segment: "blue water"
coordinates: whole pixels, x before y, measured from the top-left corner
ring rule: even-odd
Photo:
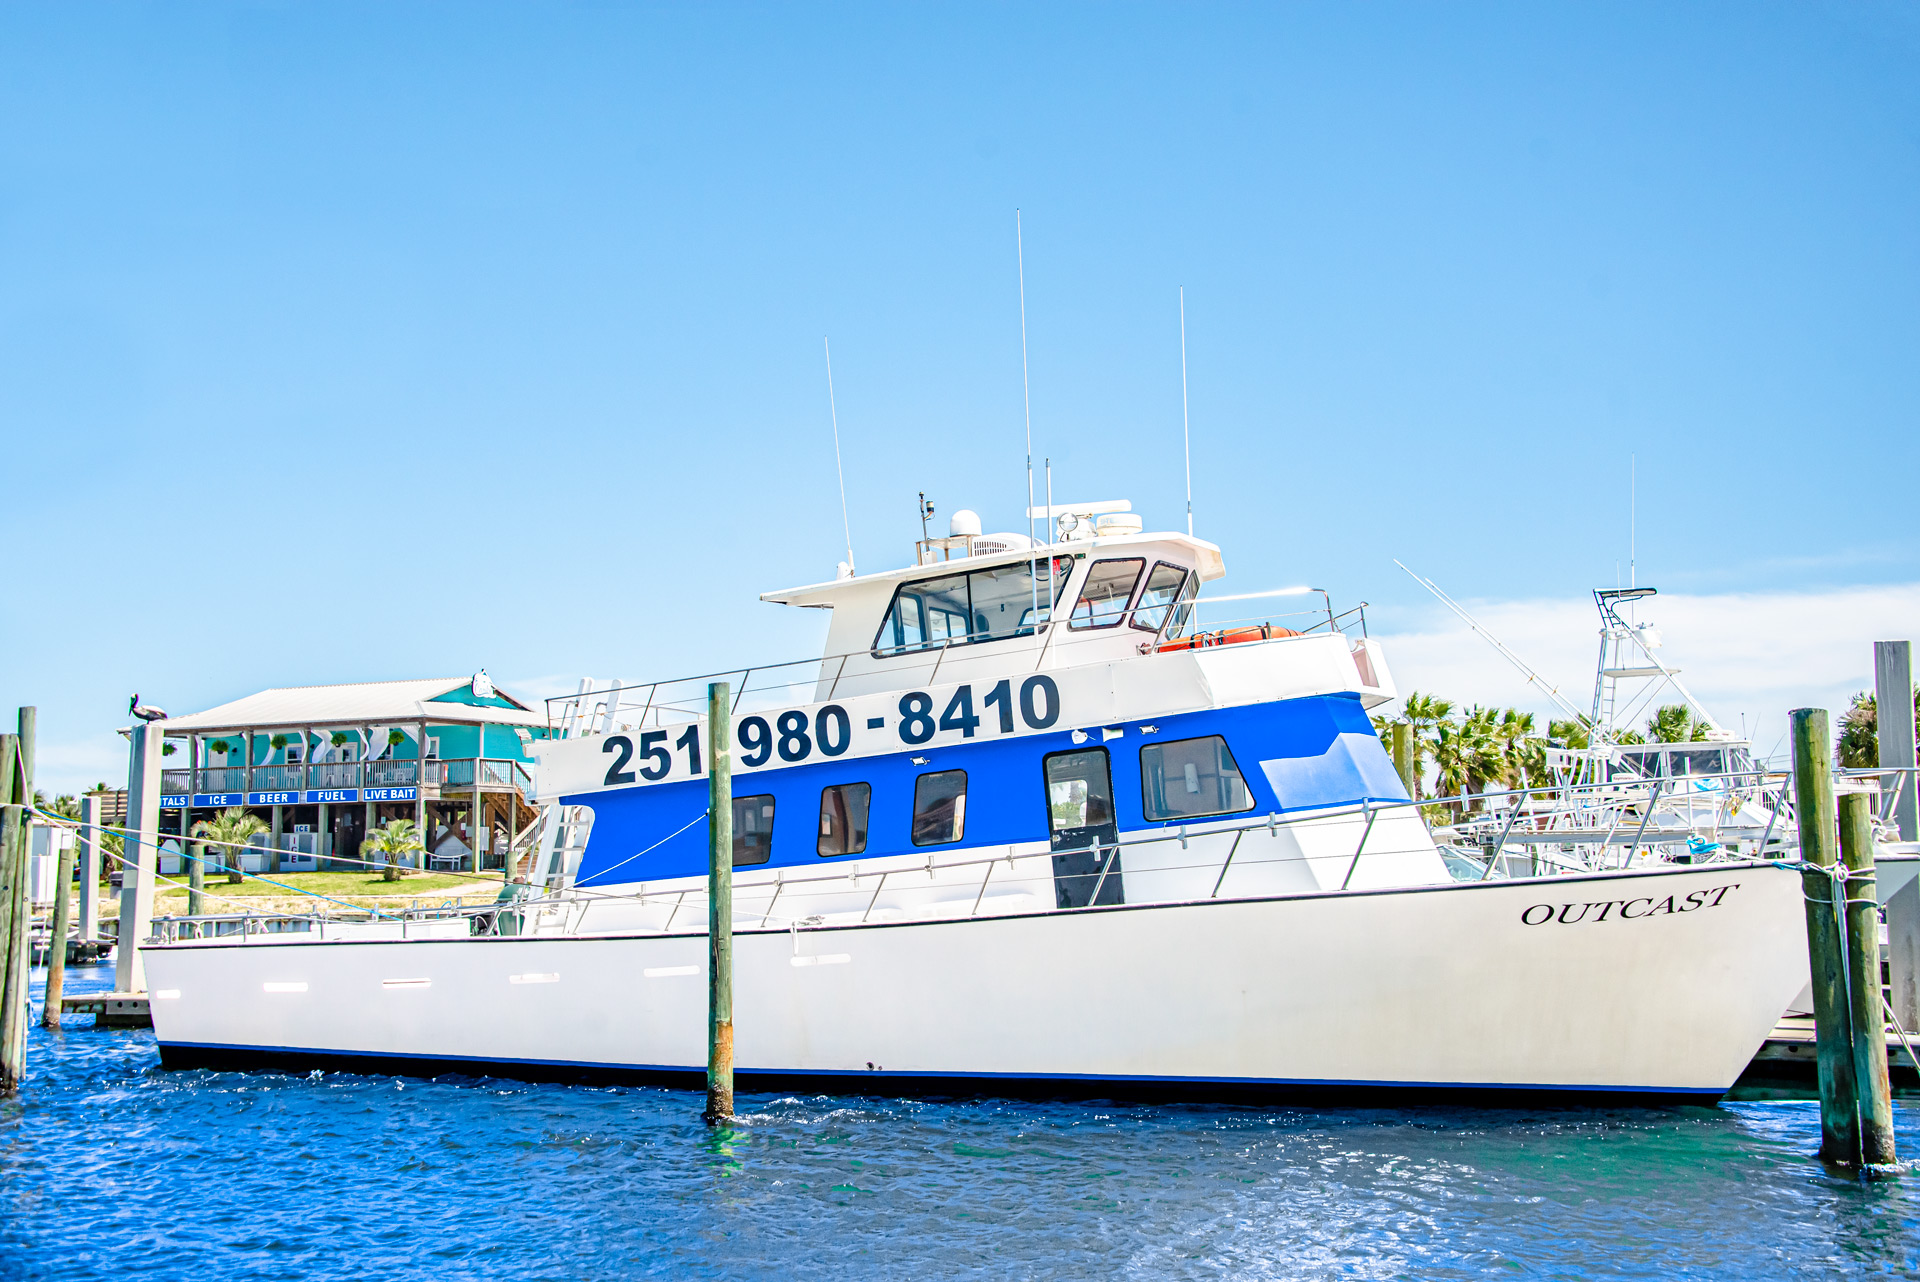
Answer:
[[[746,1096],[742,1123],[716,1135],[699,1122],[700,1096],[683,1091],[536,1086],[485,1079],[163,1073],[147,1031],[97,1031],[77,1017],[58,1033],[35,1033],[26,1091],[0,1108],[0,1278],[253,1279],[983,1278],[1671,1278],[1914,1277],[1920,1274],[1920,1176],[1864,1184],[1831,1175],[1813,1160],[1818,1113],[1805,1102],[1621,1111],[1329,1110]],[[1920,1158],[1920,1105],[1897,1104],[1902,1152]],[[68,991],[105,988],[105,975],[79,971]]]

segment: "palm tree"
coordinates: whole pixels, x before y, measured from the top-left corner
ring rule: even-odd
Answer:
[[[1569,749],[1584,749],[1591,746],[1590,722],[1584,715],[1576,719],[1549,720],[1548,735],[1550,739]]]
[[[219,861],[226,869],[229,882],[235,884],[242,882],[241,861],[241,847],[247,846],[252,836],[269,831],[268,824],[241,807],[230,807],[221,811],[215,819],[197,821],[192,828],[193,835],[206,837],[211,842],[224,843],[220,848]]]
[[[1503,780],[1511,787],[1523,790],[1529,786],[1529,777],[1544,779],[1544,747],[1534,735],[1534,715],[1509,708],[1503,712],[1495,732],[1501,744],[1504,763]]]
[[[1685,704],[1659,706],[1647,724],[1647,733],[1653,742],[1666,743],[1698,742],[1707,740],[1709,728],[1708,722],[1696,717]]]
[[[424,850],[421,831],[412,820],[394,819],[372,832],[361,849],[386,856],[384,861],[383,880],[398,881],[401,876],[400,856]]]
[[[1435,740],[1428,735],[1449,722],[1454,706],[1453,701],[1415,692],[1409,692],[1404,702],[1401,720],[1410,727],[1410,734],[1414,783],[1414,797],[1417,801],[1421,794],[1420,784],[1428,754],[1435,749]]]
[[[1877,701],[1874,693],[1862,692],[1852,696],[1848,710],[1841,716],[1841,730],[1836,747],[1836,759],[1843,768],[1872,768],[1880,765],[1877,725]],[[1920,721],[1920,685],[1915,686],[1916,721]]]

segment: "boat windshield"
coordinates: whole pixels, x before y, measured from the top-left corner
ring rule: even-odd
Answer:
[[[1187,603],[1195,594],[1197,578],[1182,567],[1162,562],[1156,564],[1141,595],[1135,610],[1132,626],[1157,633],[1166,625],[1168,637],[1178,637],[1184,629],[1189,611]],[[1172,626],[1167,626],[1170,613],[1172,617]]]
[[[1056,601],[1066,586],[1072,567],[1071,558],[1059,557],[1053,561],[1051,586],[1047,581],[1049,568],[1045,561],[1022,561],[910,581],[899,586],[872,648],[881,657],[961,643],[981,642],[1031,635],[1050,618],[1049,586]]]
[[[1726,771],[1723,750],[1717,747],[1711,748],[1700,748],[1674,749],[1670,751],[1670,774],[1674,776],[1718,775]]]

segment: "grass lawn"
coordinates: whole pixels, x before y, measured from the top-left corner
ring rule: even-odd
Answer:
[[[498,875],[473,877],[442,874],[415,874],[391,883],[383,880],[379,872],[353,871],[289,872],[264,874],[282,885],[275,886],[250,875],[237,885],[230,883],[224,874],[209,874],[204,885],[209,892],[228,897],[255,896],[286,897],[288,886],[338,898],[356,898],[379,895],[421,896],[434,894],[457,895],[485,890],[497,892],[502,880]],[[159,885],[159,895],[184,897],[188,893],[184,886]]]

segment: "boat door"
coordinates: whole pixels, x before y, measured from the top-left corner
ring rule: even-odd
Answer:
[[[1124,902],[1121,864],[1108,754],[1103,747],[1049,754],[1043,762],[1057,908],[1074,908],[1097,904],[1119,904]]]

